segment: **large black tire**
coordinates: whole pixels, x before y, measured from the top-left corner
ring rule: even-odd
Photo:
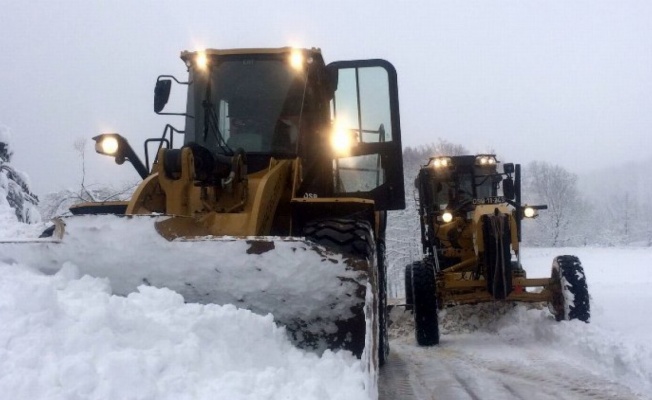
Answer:
[[[416,262],[409,264],[405,266],[404,274],[405,292],[405,301],[406,307],[405,305],[407,311],[413,311],[413,305],[414,301],[413,296],[412,273],[412,269],[414,264],[420,264],[422,261],[416,261]]]
[[[512,274],[511,251],[511,235],[509,217],[505,215],[486,215],[482,217],[483,225],[484,249],[484,263],[486,267],[486,273],[487,289],[493,296],[496,300],[503,300],[512,292]]]
[[[361,220],[341,219],[322,219],[308,222],[303,229],[304,236],[314,242],[320,244],[336,252],[365,258],[369,258],[374,256],[376,247],[373,230],[369,222]]]
[[[372,276],[376,275],[378,288],[378,319],[379,329],[378,354],[379,364],[383,365],[387,358],[389,350],[387,303],[385,248],[384,241],[380,240],[376,243],[374,233],[370,223],[363,220],[339,219],[322,219],[308,222],[303,230],[304,236],[312,241],[331,249],[336,252],[368,259],[376,269],[375,274],[368,274]],[[363,348],[357,347],[350,350],[358,357],[362,355]],[[358,338],[352,342],[359,342]]]
[[[550,289],[552,292],[552,299],[549,307],[557,321],[577,319],[588,323],[590,319],[590,301],[587,283],[583,268],[580,261],[576,256],[569,255],[557,256],[553,261],[552,270],[552,283]]]
[[[414,308],[415,334],[417,343],[422,346],[431,346],[439,343],[440,336],[439,331],[435,273],[433,266],[429,263],[412,263],[412,281]]]

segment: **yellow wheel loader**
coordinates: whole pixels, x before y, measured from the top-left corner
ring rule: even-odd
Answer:
[[[54,271],[66,262],[75,262],[82,272],[109,279],[114,293],[125,295],[144,285],[170,288],[182,294],[187,302],[231,304],[262,314],[271,313],[298,346],[316,351],[346,349],[363,359],[369,368],[376,368],[388,354],[386,295],[385,235],[387,210],[404,209],[403,166],[396,71],[390,63],[380,59],[324,63],[320,49],[277,48],[185,51],[180,54],[190,73],[186,82],[167,75],[158,76],[154,92],[154,112],[163,115],[178,115],[186,119],[183,131],[167,125],[161,137],[145,141],[145,161],[141,160],[125,138],[113,132],[94,137],[97,152],[113,157],[119,165],[129,160],[143,179],[128,202],[82,203],[70,208],[74,216],[58,219],[39,241],[7,244],[6,257]],[[187,109],[164,111],[173,86],[187,89]],[[47,246],[47,250],[25,250],[29,246]]]
[[[417,343],[425,346],[439,344],[438,310],[448,306],[496,301],[547,302],[556,320],[577,319],[588,322],[590,315],[589,295],[583,268],[576,256],[563,255],[554,258],[551,278],[527,278],[520,261],[521,222],[525,218],[534,218],[545,206],[529,206],[521,204],[521,165],[506,163],[499,172],[497,158],[492,154],[432,157],[420,170],[415,182],[418,198],[423,259],[407,265],[405,271],[406,304],[413,311]],[[502,185],[502,195],[498,192]]]

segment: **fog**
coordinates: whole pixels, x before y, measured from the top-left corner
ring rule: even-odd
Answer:
[[[416,146],[443,138],[477,152],[493,150],[510,162],[549,161],[577,173],[650,158],[647,136],[652,127],[652,24],[652,3],[646,0],[614,1],[367,1],[348,2],[239,1],[232,3],[210,1],[108,2],[64,1],[0,2],[0,48],[3,52],[0,79],[0,123],[11,130],[14,153],[13,164],[31,177],[33,189],[37,194],[80,185],[82,174],[81,156],[74,148],[75,141],[86,137],[86,185],[139,180],[130,165],[116,166],[112,159],[94,154],[91,137],[101,132],[121,132],[141,155],[144,139],[160,136],[166,122],[183,128],[181,118],[157,116],[152,110],[154,81],[159,74],[173,74],[183,80],[186,70],[179,57],[180,51],[212,48],[302,46],[321,48],[326,61],[383,57],[393,63],[398,71],[403,145]]]

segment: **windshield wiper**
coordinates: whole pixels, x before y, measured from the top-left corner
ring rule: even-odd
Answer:
[[[216,141],[217,145],[223,153],[233,155],[234,153],[232,149],[227,144],[219,128],[218,117],[212,102],[211,99],[211,83],[209,80],[206,89],[205,99],[201,102],[204,109],[204,117],[203,142],[205,143],[209,133],[212,133]]]

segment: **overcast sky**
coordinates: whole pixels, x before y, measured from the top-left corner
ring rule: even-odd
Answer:
[[[303,46],[321,48],[326,62],[350,59],[385,58],[394,64],[398,72],[404,146],[417,146],[443,138],[477,152],[494,149],[503,161],[526,163],[533,160],[548,161],[579,173],[628,160],[652,159],[648,136],[652,128],[652,2],[648,0],[450,1],[207,1],[0,1],[0,124],[12,130],[15,167],[30,175],[35,193],[42,194],[64,187],[77,188],[81,179],[81,161],[74,149],[74,141],[88,137],[86,183],[137,180],[138,176],[130,165],[116,166],[110,158],[94,154],[91,137],[101,132],[116,131],[126,136],[141,155],[143,140],[161,135],[165,123],[172,122],[182,129],[182,119],[155,115],[152,110],[154,81],[159,74],[174,74],[183,79],[187,71],[179,58],[180,51],[211,48]]]

